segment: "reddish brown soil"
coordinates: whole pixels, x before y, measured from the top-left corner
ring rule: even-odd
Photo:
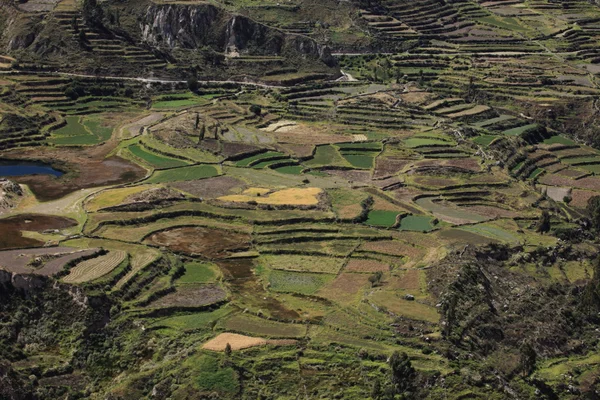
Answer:
[[[371,181],[371,174],[369,171],[349,170],[328,170],[326,174],[343,178],[351,182],[355,182],[366,183]]]
[[[380,271],[384,272],[389,270],[389,265],[376,260],[364,259],[351,259],[346,266],[345,271],[350,272],[373,272]]]
[[[218,302],[226,298],[226,294],[223,289],[215,285],[202,285],[200,286],[189,286],[177,287],[176,291],[158,299],[150,304],[149,307],[154,308],[177,307],[198,307]]]
[[[241,191],[246,188],[245,183],[235,178],[227,176],[220,176],[218,177],[210,178],[199,180],[176,182],[169,185],[173,187],[198,197],[207,199],[211,199],[232,194],[232,189],[238,188]]]
[[[588,201],[591,197],[600,195],[600,193],[596,192],[581,190],[573,190],[571,194],[572,200],[569,204],[571,206],[581,208],[587,208]]]
[[[347,303],[359,299],[362,294],[361,289],[369,287],[368,275],[362,274],[342,273],[330,284],[320,290],[319,295],[336,302],[343,303]]]
[[[145,242],[156,245],[166,247],[170,250],[191,255],[200,255],[209,258],[222,258],[228,255],[232,252],[248,250],[250,239],[250,235],[221,230],[201,227],[181,227],[161,231],[154,233],[147,238]]]
[[[376,166],[374,172],[374,178],[381,178],[394,175],[396,174],[411,162],[410,160],[393,158],[377,158]]]
[[[256,146],[248,144],[242,143],[236,143],[224,142],[221,152],[224,157],[229,158],[235,156],[239,156],[245,153],[253,152],[259,150],[260,148]]]
[[[49,229],[62,229],[78,225],[75,220],[68,218],[38,214],[23,214],[7,218],[0,219],[0,249],[9,249],[31,247],[38,247],[43,245],[43,242],[34,239],[22,237],[20,231],[33,231],[40,232]]]

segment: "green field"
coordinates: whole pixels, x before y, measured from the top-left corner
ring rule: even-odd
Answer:
[[[430,231],[434,229],[433,221],[433,217],[424,216],[410,215],[401,219],[399,230],[426,232]]]
[[[159,155],[155,153],[150,152],[143,148],[139,144],[135,144],[128,147],[127,149],[136,157],[141,159],[151,166],[158,169],[167,168],[171,168],[184,166],[190,164],[184,161]]]
[[[365,224],[375,226],[388,227],[392,227],[396,222],[397,217],[400,213],[392,211],[373,210],[369,212],[367,222],[366,220]]]
[[[268,151],[266,152],[260,153],[243,159],[236,162],[234,166],[241,167],[246,167],[263,159],[275,157],[282,157],[286,156],[282,153],[273,151]]]
[[[190,262],[185,264],[185,273],[179,278],[177,282],[182,284],[193,283],[211,283],[215,281],[218,277],[220,273],[217,267],[212,264],[200,262]]]
[[[539,125],[535,123],[531,123],[533,124],[530,124],[514,128],[503,131],[502,133],[506,135],[513,136],[519,136],[526,132],[531,131],[536,129],[540,126]]]
[[[100,120],[92,117],[66,116],[67,125],[54,131],[49,139],[50,143],[57,145],[94,145],[108,140],[111,136],[112,132],[112,128],[103,126]]]
[[[218,176],[219,173],[216,167],[209,165],[196,165],[190,166],[165,170],[155,171],[149,179],[144,182],[147,183],[160,183],[176,181],[184,181],[208,178],[211,177]]]

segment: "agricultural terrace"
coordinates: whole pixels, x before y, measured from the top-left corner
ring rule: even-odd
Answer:
[[[188,62],[187,48],[168,59],[119,35],[107,36],[86,26],[74,2],[61,1],[47,22],[74,37],[86,37],[90,55],[120,59],[127,68],[158,77],[151,82],[56,74],[51,64],[26,73],[1,64],[12,72],[2,76],[1,106],[0,145],[3,159],[41,163],[64,173],[57,177],[41,174],[12,177],[23,191],[0,200],[0,268],[11,273],[57,279],[61,287],[77,286],[95,303],[109,304],[106,347],[123,339],[121,350],[139,356],[139,364],[102,358],[102,363],[119,365],[106,398],[143,398],[171,386],[172,397],[267,398],[288,395],[310,398],[379,399],[375,389],[389,380],[388,358],[395,350],[407,354],[424,387],[445,380],[444,392],[435,392],[431,398],[531,397],[550,383],[567,398],[597,379],[597,357],[582,354],[591,348],[577,333],[562,342],[562,322],[530,319],[517,326],[509,317],[537,307],[540,315],[575,302],[567,293],[582,293],[584,283],[592,276],[590,235],[584,233],[587,201],[600,194],[600,152],[583,136],[567,130],[578,117],[573,109],[598,95],[598,23],[588,2],[507,1],[485,2],[384,1],[355,11],[348,2],[335,18],[354,28],[327,30],[328,22],[314,22],[314,7],[300,2],[253,4],[233,0],[213,7],[249,17],[303,40],[326,35],[336,49],[369,48],[367,32],[391,50],[385,54],[346,54],[336,57],[346,75],[336,82],[329,73],[306,71],[278,56],[197,51],[214,68],[230,68],[225,81],[159,80],[171,72],[181,78],[197,60],[177,67],[177,58]],[[37,368],[32,360],[82,353],[67,348],[62,337],[55,347],[25,346],[19,355],[33,385],[57,376],[75,376],[71,362]],[[533,325],[541,336],[526,342],[536,348],[538,370],[527,375],[522,367],[524,335]],[[236,82],[230,76],[254,77],[267,86]],[[133,25],[130,13],[113,11],[110,17]],[[81,375],[78,379],[101,384],[106,377]],[[330,19],[329,6],[319,5],[319,13]],[[41,1],[28,1],[19,7],[43,6]],[[569,356],[575,342],[581,349],[576,358]],[[86,359],[95,365],[101,357],[95,352]],[[544,293],[553,286],[553,302]],[[561,244],[572,239],[568,252]]]

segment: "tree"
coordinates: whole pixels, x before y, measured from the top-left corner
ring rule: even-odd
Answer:
[[[534,349],[530,344],[526,342],[520,348],[520,369],[524,376],[529,376],[535,369],[537,359],[537,355]]]
[[[391,369],[391,380],[396,393],[402,393],[408,391],[413,386],[413,382],[416,377],[416,372],[407,354],[396,351],[388,358],[388,363]]]
[[[102,22],[104,15],[103,9],[98,5],[96,0],[83,0],[82,11],[82,15],[85,22],[89,25],[95,27],[100,27],[103,25]]]
[[[551,225],[550,218],[550,214],[545,210],[544,210],[541,215],[537,225],[536,231],[540,233],[547,233],[550,229]]]
[[[375,381],[373,384],[371,392],[371,398],[375,400],[379,399],[382,395],[382,391],[380,382],[378,381],[380,380],[375,380]]]
[[[597,256],[593,263],[593,276],[587,284],[583,292],[581,299],[581,304],[584,310],[588,314],[597,316],[600,309],[600,256]]]
[[[198,129],[199,125],[200,119],[199,113],[196,113],[195,120],[195,129]]]
[[[587,209],[593,227],[596,231],[600,231],[600,196],[593,196],[588,200]]]
[[[377,271],[368,278],[369,282],[371,283],[371,287],[373,287],[378,286],[381,282],[382,276],[383,278],[383,274],[381,271]]]
[[[232,349],[230,343],[227,343],[225,349],[225,355],[228,357],[230,357],[232,353]]]
[[[260,116],[262,112],[262,110],[261,106],[254,104],[252,104],[249,108],[250,112],[258,116]]]
[[[195,92],[197,91],[199,87],[199,83],[196,77],[190,77],[187,82],[188,88],[190,91]]]

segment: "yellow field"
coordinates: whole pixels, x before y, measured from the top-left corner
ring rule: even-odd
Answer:
[[[127,255],[127,253],[123,251],[114,251],[102,256],[83,261],[70,270],[70,273],[62,280],[67,283],[81,283],[88,282],[101,277],[112,271],[114,269],[124,260]]]
[[[232,350],[238,350],[253,347],[265,345],[267,344],[267,340],[263,338],[252,337],[233,333],[222,333],[206,343],[201,348],[214,351],[224,351],[228,343],[230,345]]]
[[[253,201],[259,204],[278,205],[284,205],[307,206],[317,205],[319,202],[318,196],[322,193],[322,189],[318,188],[292,188],[280,190],[266,195],[257,196],[259,188],[251,188],[238,195],[232,195],[220,197],[217,199],[226,202],[243,202],[245,203]]]
[[[158,185],[140,185],[140,186],[112,189],[103,191],[94,196],[86,203],[85,207],[87,211],[94,212],[100,209],[121,204],[126,198],[130,196],[152,188]]]

